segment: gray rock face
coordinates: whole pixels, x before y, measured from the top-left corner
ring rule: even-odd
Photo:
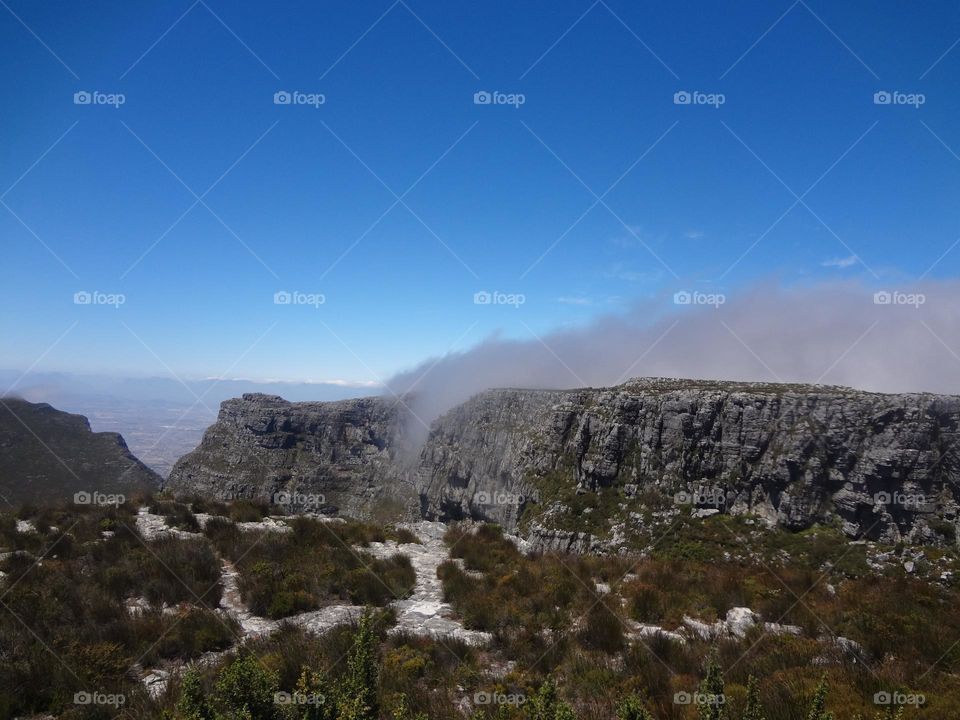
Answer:
[[[45,403],[32,403],[14,398],[0,398],[0,496],[8,504],[29,503],[47,505],[57,502],[73,502],[85,494],[90,502],[94,493],[130,496],[138,492],[157,490],[161,482],[161,477],[148,468],[130,452],[123,438],[117,433],[107,432],[93,433],[87,417],[58,410]]]
[[[525,507],[550,498],[550,490],[562,485],[578,495],[616,488],[628,496],[653,491],[670,496],[691,512],[708,510],[759,515],[769,523],[799,530],[816,522],[838,521],[850,536],[929,542],[939,538],[931,524],[954,524],[957,518],[956,483],[960,474],[960,397],[919,394],[886,395],[835,387],[648,379],[609,388],[562,391],[496,390],[481,393],[435,421],[416,462],[404,468],[398,460],[404,419],[387,399],[291,404],[267,395],[228,401],[198,450],[181,459],[171,474],[171,487],[222,496],[227,493],[264,497],[288,487],[326,490],[345,514],[364,514],[378,495],[417,492],[422,518],[445,520],[467,518],[496,521],[513,530]],[[589,548],[590,538],[541,529],[543,547]]]
[[[275,502],[291,511],[310,511],[368,517],[379,502],[401,502],[413,493],[399,476],[398,445],[403,436],[403,420],[397,402],[379,397],[330,402],[288,402],[275,395],[247,394],[222,403],[217,421],[206,432],[199,447],[176,462],[164,487],[178,494],[194,493],[223,500],[246,498]]]

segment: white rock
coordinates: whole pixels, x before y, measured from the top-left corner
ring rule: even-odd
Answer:
[[[35,532],[35,526],[31,521],[27,520],[19,520],[19,518],[16,522],[16,529],[18,533],[26,533]]]
[[[728,632],[736,637],[741,639],[746,636],[747,632],[756,625],[759,619],[758,615],[749,608],[743,607],[736,607],[730,609],[727,614],[725,624]]]

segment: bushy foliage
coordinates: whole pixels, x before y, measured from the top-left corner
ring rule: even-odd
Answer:
[[[379,712],[379,704],[377,695],[379,672],[377,657],[377,645],[369,612],[365,612],[361,618],[347,662],[347,673],[342,682],[340,694],[340,715],[343,720],[377,720]]]
[[[653,720],[652,715],[647,711],[639,697],[632,693],[622,700],[617,704],[616,713],[617,720]]]
[[[401,554],[386,558],[376,558],[355,548],[369,543],[375,538],[385,539],[381,531],[355,522],[328,522],[299,516],[290,521],[292,532],[282,534],[270,532],[241,532],[234,524],[218,520],[209,520],[205,532],[222,554],[236,562],[240,575],[240,589],[247,604],[255,614],[273,618],[282,618],[336,602],[380,606],[409,595],[416,580],[409,558]]]

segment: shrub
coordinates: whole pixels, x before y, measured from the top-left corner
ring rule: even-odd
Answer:
[[[259,660],[251,653],[243,653],[238,656],[220,672],[215,685],[214,702],[216,713],[227,718],[248,718],[252,720],[272,720],[276,714],[277,706],[274,701],[274,695],[278,688],[276,675],[265,668]]]

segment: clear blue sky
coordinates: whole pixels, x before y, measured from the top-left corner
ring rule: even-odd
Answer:
[[[960,268],[960,186],[960,7],[954,2],[626,2],[622,0],[483,3],[417,0],[265,4],[214,0],[153,3],[4,0],[0,9],[2,132],[0,136],[0,244],[5,272],[0,291],[0,367],[136,374],[372,381],[452,347],[465,348],[498,330],[517,339],[627,309],[633,301],[685,288],[731,292],[771,276],[786,284],[851,279],[878,286],[892,278],[955,278]],[[473,295],[482,290],[525,295],[523,306],[475,305]],[[122,307],[76,305],[77,291],[124,294]],[[474,104],[478,90],[524,94],[523,106]],[[321,307],[274,304],[276,291],[324,294]],[[923,106],[874,104],[877,91],[923,93]],[[674,104],[678,90],[724,94],[722,106]],[[273,104],[277,91],[324,94],[322,106]],[[78,91],[124,94],[122,106],[73,103]]]

